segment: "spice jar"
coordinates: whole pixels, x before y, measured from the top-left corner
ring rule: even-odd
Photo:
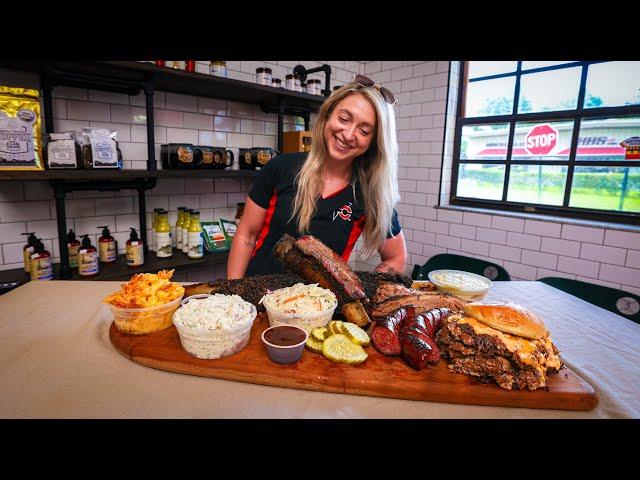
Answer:
[[[263,85],[271,86],[272,80],[272,69],[265,67],[260,67],[256,69],[256,83]]]
[[[195,72],[196,70],[196,62],[194,61],[185,61],[185,70],[189,72]]]
[[[298,75],[294,73],[293,77],[294,81],[294,91],[301,92],[302,92],[301,82],[299,77]]]
[[[226,62],[224,61],[211,61],[210,68],[210,74],[225,77],[227,76]]]
[[[287,90],[291,90],[294,91],[295,89],[295,85],[294,81],[293,74],[287,74],[285,78],[285,87]]]
[[[273,78],[272,81],[272,86],[276,88],[282,88],[282,84],[281,80],[277,78]]]
[[[311,79],[306,83],[306,87],[304,83],[301,84],[304,86],[303,89],[306,93],[311,94],[315,94],[315,80]]]

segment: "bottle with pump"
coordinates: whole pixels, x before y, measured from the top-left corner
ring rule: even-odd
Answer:
[[[52,280],[53,276],[52,261],[50,253],[45,249],[41,239],[37,239],[34,248],[34,252],[31,256],[30,275],[32,280]]]
[[[31,255],[35,252],[35,245],[38,239],[35,235],[35,232],[26,232],[21,234],[22,235],[28,236],[28,242],[23,248],[23,259],[25,272],[28,273],[30,272],[31,259]]]
[[[126,243],[126,251],[127,263],[128,267],[137,267],[143,265],[144,261],[144,252],[143,243],[141,239],[139,239],[138,234],[135,228],[131,227],[130,238]]]
[[[182,252],[186,254],[188,253],[188,230],[191,218],[191,214],[193,210],[187,208],[184,212],[184,218],[182,228]]]
[[[72,268],[78,268],[79,258],[79,253],[78,253],[81,243],[76,237],[75,233],[71,228],[67,235],[67,244],[69,260],[69,266]]]
[[[92,246],[88,234],[80,236],[83,238],[81,246],[79,250],[79,275],[83,277],[92,277],[98,274],[99,270],[98,253],[96,248]]]
[[[184,214],[185,207],[178,207],[178,216],[177,220],[175,224],[175,246],[178,250],[182,250],[182,229]]]
[[[202,235],[202,229],[199,218],[200,218],[200,212],[196,210],[191,212],[192,213],[188,231],[188,254],[189,258],[202,258],[204,254],[204,245]]]
[[[117,249],[116,242],[115,238],[111,236],[108,226],[99,226],[96,228],[102,228],[102,236],[98,239],[99,253],[99,258],[100,262],[105,263],[114,263],[117,259]]]
[[[162,209],[159,215],[156,230],[156,256],[159,258],[166,258],[172,256],[171,231],[171,228],[168,221],[168,212]]]

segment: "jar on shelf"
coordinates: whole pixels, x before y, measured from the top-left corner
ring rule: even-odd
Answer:
[[[196,62],[192,60],[193,61],[185,61],[185,70],[189,72],[195,72],[196,70]]]
[[[295,91],[295,85],[294,78],[293,74],[287,74],[285,78],[285,88],[288,90]]]
[[[293,77],[294,81],[294,91],[301,92],[302,92],[301,82],[299,77],[298,75],[294,73]]]
[[[165,61],[163,60],[158,60],[154,61],[155,65],[160,67],[164,67],[165,65]]]
[[[226,62],[224,61],[211,61],[210,68],[210,73],[217,76],[226,77],[227,75]]]
[[[272,80],[272,70],[267,67],[260,67],[256,69],[256,83],[263,85],[271,86]]]
[[[306,93],[311,94],[315,94],[315,86],[316,88],[315,80],[311,79],[307,81],[306,85],[303,89]],[[304,85],[304,84],[305,83],[301,84]]]
[[[282,84],[281,79],[275,78],[273,78],[272,81],[272,87],[278,88],[282,88]]]

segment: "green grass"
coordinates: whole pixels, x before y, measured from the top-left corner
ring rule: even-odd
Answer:
[[[620,194],[612,195],[607,192],[592,190],[581,189],[572,193],[570,200],[570,206],[575,207],[619,211]],[[541,190],[539,195],[537,189],[515,186],[509,190],[508,200],[512,201],[550,205],[562,205],[564,194],[564,189],[557,187],[548,187]],[[500,199],[503,187],[488,183],[475,183],[466,189],[466,193],[482,194],[482,198]],[[640,191],[627,192],[621,211],[640,213]],[[464,182],[460,182],[459,189],[460,194],[465,193]]]

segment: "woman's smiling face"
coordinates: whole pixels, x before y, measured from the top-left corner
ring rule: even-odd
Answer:
[[[376,126],[376,113],[374,108],[367,98],[358,92],[348,96],[337,104],[327,120],[324,130],[324,138],[328,153],[333,160],[343,162],[350,162],[367,151],[375,136]]]

